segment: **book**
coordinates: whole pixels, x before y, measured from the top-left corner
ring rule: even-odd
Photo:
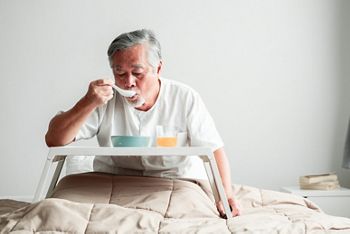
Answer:
[[[340,188],[339,182],[337,181],[327,181],[325,182],[321,182],[309,184],[300,184],[300,188],[302,189],[315,190],[331,190]]]
[[[336,174],[334,173],[327,173],[327,174],[309,175],[301,176],[299,179],[299,183],[302,184],[311,184],[323,182],[330,181],[338,181],[338,178]]]

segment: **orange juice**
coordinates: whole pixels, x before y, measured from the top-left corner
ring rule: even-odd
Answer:
[[[157,145],[160,146],[168,147],[172,147],[176,146],[177,142],[177,138],[175,137],[157,137]]]

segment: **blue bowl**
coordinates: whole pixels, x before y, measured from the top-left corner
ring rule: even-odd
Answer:
[[[151,138],[147,136],[111,136],[112,145],[115,147],[149,147],[151,143]]]

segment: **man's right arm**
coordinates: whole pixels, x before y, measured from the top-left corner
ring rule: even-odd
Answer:
[[[86,95],[72,108],[68,111],[58,115],[53,118],[50,122],[48,130],[45,136],[46,143],[49,147],[56,146],[61,146],[66,145],[72,142],[75,138],[79,130],[86,120],[94,110],[98,107],[107,103],[113,96],[113,91],[110,85],[115,82],[111,80],[107,79],[105,80],[97,80],[90,83],[88,91]]]

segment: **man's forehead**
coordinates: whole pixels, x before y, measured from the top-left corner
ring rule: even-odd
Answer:
[[[144,65],[140,64],[133,64],[129,67],[134,68],[144,68]],[[113,66],[117,69],[121,69],[124,67],[118,64],[117,64]]]

